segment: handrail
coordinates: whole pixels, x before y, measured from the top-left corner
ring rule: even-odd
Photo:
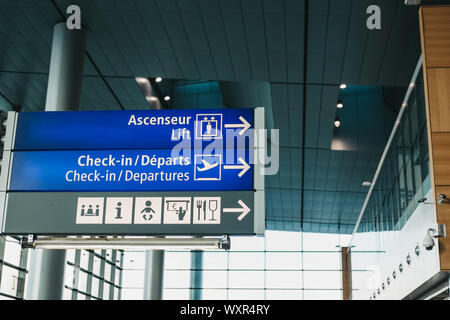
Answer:
[[[414,89],[416,80],[421,68],[422,64],[422,56],[420,56],[410,83],[398,114],[393,128],[390,135],[378,165],[374,176],[364,202],[356,223],[355,227],[354,227],[350,241],[348,245],[347,253],[349,253],[353,239],[359,227],[361,221],[364,214],[377,180],[382,167],[393,140],[396,133],[404,112],[408,105],[408,101],[413,89]]]

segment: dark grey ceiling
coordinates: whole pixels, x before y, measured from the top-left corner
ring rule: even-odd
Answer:
[[[42,110],[44,106],[49,65],[53,24],[62,21],[67,6],[73,4],[81,5],[83,25],[88,29],[88,36],[82,98],[82,110],[148,108],[148,104],[135,81],[136,76],[175,79],[210,84],[189,96],[185,85],[172,88],[172,107],[204,107],[210,105],[228,107],[242,107],[238,101],[263,101],[267,107],[266,113],[274,127],[280,129],[280,173],[266,178],[267,227],[276,229],[330,232],[351,232],[367,190],[361,186],[362,181],[371,180],[381,152],[378,144],[371,150],[334,151],[330,150],[340,82],[352,85],[403,87],[407,85],[420,55],[417,7],[405,6],[402,0],[126,0],[16,0],[0,0],[0,105],[5,110],[11,105],[25,111]],[[366,7],[371,4],[380,5],[382,14],[382,29],[370,31],[366,27]],[[231,89],[225,85],[225,81],[241,82],[256,81],[261,84],[250,99],[246,90]]]

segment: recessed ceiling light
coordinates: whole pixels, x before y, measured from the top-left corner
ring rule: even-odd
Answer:
[[[364,181],[362,184],[362,186],[367,187],[371,186],[372,183],[369,181]]]
[[[343,84],[340,85],[340,89],[346,89],[347,87],[347,85],[343,83]]]
[[[164,99],[166,101],[170,101],[171,99],[171,97],[169,96],[165,96]]]
[[[340,100],[337,102],[337,108],[342,109],[344,106],[343,102]]]
[[[334,126],[337,128],[340,127],[341,123],[340,119],[338,118],[340,117],[336,117],[334,122]]]
[[[158,83],[162,82],[163,78],[162,80],[162,77],[157,77],[156,76],[155,81]]]

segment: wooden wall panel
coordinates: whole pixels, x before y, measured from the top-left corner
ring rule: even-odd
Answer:
[[[420,9],[420,26],[424,76],[428,139],[429,143],[430,170],[433,195],[434,193],[437,223],[447,225],[447,232],[450,233],[450,203],[438,204],[439,194],[445,194],[450,200],[450,6],[425,6]],[[450,236],[439,239],[439,250],[441,270],[450,270]]]
[[[429,102],[432,132],[450,132],[450,68],[428,68],[428,80]]]
[[[435,185],[438,186],[450,186],[450,132],[439,132],[437,133],[433,133],[433,137],[432,141],[434,165]],[[450,193],[449,196],[450,199]]]
[[[427,58],[427,67],[431,68],[443,66],[450,66],[450,27],[448,11],[448,6],[431,6],[429,7],[425,6],[421,8],[425,21],[423,32],[425,43],[425,47]]]

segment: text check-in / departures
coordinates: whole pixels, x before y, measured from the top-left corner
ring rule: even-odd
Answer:
[[[239,150],[240,156],[236,156],[231,160],[227,160],[224,152],[213,154],[204,154],[199,150],[192,150],[192,155],[172,155],[171,150],[122,150],[118,151],[22,151],[14,153],[12,169],[10,191],[151,191],[214,190],[253,190],[253,165],[249,164],[252,150]]]

